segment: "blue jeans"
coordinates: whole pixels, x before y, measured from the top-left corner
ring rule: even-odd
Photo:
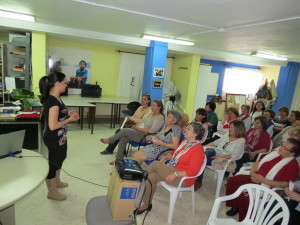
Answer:
[[[214,149],[212,148],[207,148],[205,152],[206,157],[207,161],[206,165],[209,166],[211,166],[211,163],[213,159],[212,157],[216,155],[216,153]],[[204,174],[205,169],[202,174],[199,176],[198,177],[196,180],[196,182],[202,182],[202,181]]]

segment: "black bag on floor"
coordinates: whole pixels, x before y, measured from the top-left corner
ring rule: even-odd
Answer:
[[[97,85],[88,84],[84,84],[82,88],[81,95],[81,97],[92,97],[96,98],[100,97],[102,92],[102,88],[100,88],[100,86],[96,84]]]

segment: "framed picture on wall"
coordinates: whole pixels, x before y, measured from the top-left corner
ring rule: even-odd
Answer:
[[[154,68],[154,72],[153,77],[158,77],[163,78],[164,77],[164,73],[165,69],[163,68]]]
[[[237,109],[239,113],[240,111],[241,113],[241,109],[240,109],[243,104],[246,104],[246,95],[244,94],[226,94],[226,108],[233,107]]]
[[[152,88],[162,88],[162,80],[153,80],[153,84]]]

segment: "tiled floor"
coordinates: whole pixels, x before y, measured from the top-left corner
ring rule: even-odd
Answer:
[[[62,172],[62,180],[69,182],[69,187],[64,189],[60,189],[62,193],[67,194],[67,200],[60,202],[46,199],[47,191],[45,183],[25,198],[15,204],[16,214],[16,225],[82,225],[86,224],[85,217],[85,211],[87,203],[93,197],[107,194],[107,187],[101,187],[73,178]],[[109,124],[97,123],[94,129],[94,133],[92,136],[86,124],[83,130],[80,129],[78,124],[70,124],[68,135],[68,157],[63,165],[63,169],[73,176],[79,177],[101,185],[108,186],[112,167],[107,164],[115,159],[115,155],[107,155],[103,156],[99,154],[106,146],[98,141],[102,137],[108,137],[114,133],[115,129],[109,129]],[[182,198],[178,198],[175,208],[173,219],[173,224],[198,225],[203,225],[207,223],[211,208],[214,202],[214,195],[216,185],[212,171],[206,170],[204,180],[204,186],[195,194],[195,214],[192,213],[191,193],[183,193]],[[167,220],[169,200],[169,193],[159,185],[153,201],[153,210],[149,212],[144,224],[147,225],[168,224]],[[144,216],[140,215],[138,218],[138,225],[142,224]],[[47,151],[43,146],[43,154],[47,157]],[[224,215],[225,207],[222,207],[221,214]],[[221,195],[225,194],[223,185]]]

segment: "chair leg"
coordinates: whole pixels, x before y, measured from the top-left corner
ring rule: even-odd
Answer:
[[[169,208],[168,219],[168,223],[171,224],[172,222],[172,218],[173,214],[176,201],[178,193],[179,192],[170,192],[170,197]]]
[[[218,196],[219,198],[221,187],[223,180],[225,172],[225,170],[218,170],[217,173],[217,178],[218,176],[217,181],[217,185],[215,197],[217,198]]]
[[[191,187],[192,203],[192,210],[194,215],[194,210],[195,206],[194,208],[195,202],[195,198],[194,185]]]

